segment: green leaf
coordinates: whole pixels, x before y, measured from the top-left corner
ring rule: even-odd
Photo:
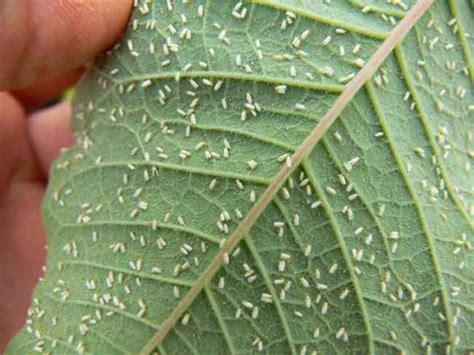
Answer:
[[[474,155],[474,63],[474,8],[465,0],[413,1],[375,1],[255,0],[242,3],[229,0],[138,1],[125,37],[85,77],[77,89],[74,124],[79,144],[63,154],[54,166],[43,211],[49,238],[47,272],[36,290],[25,329],[11,341],[7,353],[114,353],[206,354],[266,352],[272,354],[323,353],[466,354],[474,348],[474,284],[472,162]]]

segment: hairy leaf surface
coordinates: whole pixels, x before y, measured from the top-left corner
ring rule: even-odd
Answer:
[[[241,3],[233,0],[138,0],[128,30],[119,44],[95,64],[78,88],[73,121],[79,144],[64,153],[55,164],[43,210],[49,238],[47,273],[37,288],[24,330],[14,338],[7,350],[12,354],[33,352],[118,354],[156,351],[161,354],[290,353],[465,354],[474,349],[474,277],[473,230],[474,86],[474,9],[471,0],[438,0],[421,18],[411,16],[428,1],[316,0],[254,0]],[[389,55],[373,75],[366,63]],[[400,22],[415,26],[402,39]],[[391,40],[396,47],[392,52],[384,49]],[[351,89],[356,96],[341,103]],[[363,87],[352,85],[359,78]]]

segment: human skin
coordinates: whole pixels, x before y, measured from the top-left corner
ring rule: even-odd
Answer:
[[[4,349],[9,340],[23,325],[33,289],[42,273],[42,267],[45,261],[45,236],[40,209],[48,178],[48,173],[53,160],[59,155],[61,148],[75,144],[70,128],[71,107],[69,103],[64,102],[45,109],[38,109],[58,96],[78,79],[87,63],[97,55],[113,45],[126,25],[130,13],[132,0],[0,0],[0,21],[2,28],[0,35],[0,354]]]

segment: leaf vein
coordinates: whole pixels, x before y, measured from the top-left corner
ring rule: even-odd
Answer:
[[[298,354],[294,346],[294,342],[292,338],[290,329],[285,317],[280,301],[279,296],[274,288],[269,276],[254,244],[250,237],[247,236],[243,239],[255,261],[256,266],[260,273],[268,290],[272,296],[273,302],[275,306],[276,310],[281,322],[291,354]]]
[[[302,166],[310,182],[315,189],[322,203],[322,207],[323,207],[329,220],[339,245],[342,256],[345,262],[353,285],[357,300],[359,304],[366,331],[368,346],[369,355],[374,353],[374,347],[373,332],[372,330],[368,312],[363,297],[362,290],[356,275],[354,269],[346,243],[345,243],[340,230],[337,224],[336,219],[322,189],[319,185],[315,176],[313,173],[311,168],[306,160],[303,159]]]
[[[383,131],[386,136],[388,144],[395,159],[405,182],[408,190],[415,204],[416,208],[430,252],[435,272],[440,284],[441,297],[443,306],[445,310],[447,320],[446,325],[448,329],[449,341],[454,351],[454,331],[452,323],[452,318],[448,295],[446,289],[442,275],[439,258],[434,247],[432,235],[427,223],[424,212],[416,192],[402,163],[401,158],[398,153],[392,142],[393,142],[386,123],[381,111],[373,89],[370,83],[367,83],[367,89],[369,97],[374,107],[375,112],[378,118]]]
[[[389,33],[382,33],[368,30],[365,28],[353,25],[350,25],[346,23],[329,18],[307,11],[301,9],[297,7],[276,2],[269,0],[249,0],[253,3],[270,7],[284,11],[291,11],[303,17],[311,19],[315,21],[335,27],[343,28],[352,32],[360,34],[365,36],[374,38],[379,39],[386,39],[389,35]]]
[[[125,84],[131,82],[135,82],[145,80],[159,80],[170,79],[174,80],[177,78],[181,79],[186,78],[211,78],[246,81],[263,83],[265,84],[286,85],[290,87],[303,88],[334,93],[341,93],[344,89],[344,85],[324,84],[303,80],[275,77],[266,75],[248,74],[235,72],[217,71],[166,71],[168,72],[148,73],[122,78],[118,83]]]
[[[63,265],[75,265],[88,266],[107,271],[113,271],[146,279],[157,281],[168,284],[188,287],[192,287],[192,282],[187,282],[177,279],[173,279],[143,272],[140,272],[109,265],[103,265],[96,262],[85,260],[67,260],[63,261]]]
[[[231,354],[237,354],[236,350],[232,341],[232,337],[231,337],[224,320],[221,313],[218,303],[215,299],[212,291],[207,284],[205,288],[204,286],[204,291],[207,297],[212,309],[214,313],[219,326],[221,330],[227,345]]]

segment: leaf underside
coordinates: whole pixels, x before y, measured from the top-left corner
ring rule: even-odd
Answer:
[[[155,350],[160,354],[285,353],[466,353],[474,349],[473,179],[471,165],[474,155],[474,38],[474,9],[471,0],[439,0],[432,6],[351,101],[312,151],[301,161],[235,249],[218,262],[223,263],[209,284],[197,281],[219,254],[223,246],[277,175],[352,80],[416,2],[380,1],[259,0],[240,3],[230,0],[138,1],[124,39],[98,62],[80,84],[76,98],[74,124],[79,144],[65,152],[55,164],[43,210],[49,239],[47,273],[37,287],[25,329],[12,340],[6,353],[140,353],[158,333],[164,334]],[[180,301],[195,287],[203,288],[188,309],[179,309]],[[177,323],[165,332],[161,324]]]

